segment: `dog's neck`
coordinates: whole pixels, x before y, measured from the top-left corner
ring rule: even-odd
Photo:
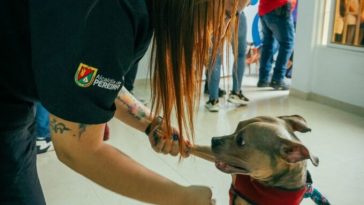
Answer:
[[[293,190],[301,188],[306,184],[306,162],[301,162],[297,163],[291,164],[285,162],[283,170],[281,167],[280,169],[269,176],[263,177],[255,176],[251,176],[254,178],[260,183],[266,186],[273,187],[281,188],[289,190]]]

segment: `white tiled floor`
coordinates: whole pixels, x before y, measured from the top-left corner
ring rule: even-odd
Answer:
[[[364,203],[364,198],[360,195],[364,193],[364,118],[313,102],[302,100],[288,96],[288,91],[272,91],[268,89],[259,89],[255,87],[257,80],[253,77],[244,77],[244,93],[252,101],[247,107],[236,107],[221,99],[221,111],[217,113],[210,113],[204,109],[205,95],[201,100],[196,123],[196,143],[208,145],[212,136],[222,135],[231,133],[239,121],[260,115],[268,115],[275,116],[280,115],[299,114],[306,118],[309,125],[312,129],[312,133],[298,134],[301,139],[320,160],[320,165],[316,167],[308,165],[313,177],[315,186],[328,197],[332,204],[359,205]],[[113,119],[110,123],[111,131],[111,138],[109,143],[120,149],[145,166],[164,176],[184,185],[199,184],[212,187],[218,205],[228,205],[228,189],[230,185],[230,176],[218,171],[213,164],[194,157],[186,159],[179,163],[177,158],[154,153],[150,147],[149,143],[144,134],[131,129]],[[57,160],[54,151],[38,156],[38,167],[40,178],[46,198],[47,204],[54,205],[140,205],[141,203],[118,195],[104,189],[66,167]],[[149,93],[146,86],[137,86],[136,95],[148,99]],[[315,204],[307,199],[301,204],[310,205]]]

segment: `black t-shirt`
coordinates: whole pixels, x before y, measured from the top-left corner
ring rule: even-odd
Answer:
[[[8,73],[11,77],[3,83],[4,87],[10,90],[25,99],[39,99],[49,112],[66,120],[91,124],[103,123],[111,119],[114,114],[115,108],[114,101],[123,84],[123,76],[144,54],[150,42],[152,31],[150,24],[147,0],[109,0],[105,1],[93,0],[76,1],[72,0],[52,1],[28,0],[28,25],[24,25],[24,33],[29,35],[29,45],[14,45],[18,47],[22,46],[32,54],[28,57],[24,53],[23,57],[31,62],[29,66],[13,65],[8,61],[7,67],[16,67]],[[27,73],[20,79],[25,82],[18,83],[15,76],[20,73]],[[9,42],[8,47],[13,47]]]

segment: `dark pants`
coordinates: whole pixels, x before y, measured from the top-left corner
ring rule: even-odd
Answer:
[[[0,205],[45,205],[45,201],[38,177],[36,166],[36,152],[34,130],[35,132],[34,107],[33,103],[23,101],[9,95],[4,94],[5,90],[0,87],[0,95],[1,99],[7,99],[0,101],[0,109],[1,113],[0,120],[0,142],[1,146],[0,153]]]

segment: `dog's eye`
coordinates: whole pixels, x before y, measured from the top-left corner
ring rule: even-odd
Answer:
[[[245,141],[242,133],[239,133],[236,138],[236,141],[239,146],[244,146],[245,145]]]

